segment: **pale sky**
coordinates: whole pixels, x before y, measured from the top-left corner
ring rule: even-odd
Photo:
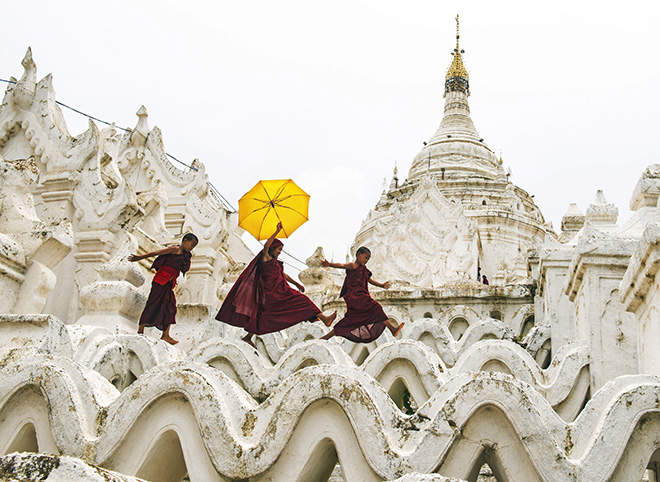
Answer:
[[[122,127],[135,127],[138,107],[147,106],[150,127],[161,127],[166,151],[187,164],[197,157],[206,165],[213,185],[233,204],[260,179],[292,178],[311,195],[309,221],[285,241],[285,249],[304,261],[317,246],[323,246],[327,257],[342,261],[360,225],[381,194],[384,176],[389,182],[396,161],[403,182],[415,155],[435,132],[442,118],[444,78],[455,42],[455,15],[461,14],[461,46],[470,76],[470,106],[476,129],[512,172],[511,180],[530,194],[557,232],[569,203],[576,202],[584,214],[599,188],[619,209],[619,223],[630,218],[629,197],[644,168],[660,161],[656,142],[660,137],[660,3],[656,1],[556,1],[552,2],[377,0],[318,2],[309,0],[253,1],[24,1],[3,4],[3,19],[0,79],[22,76],[21,58],[31,45],[39,79],[52,72],[58,101]],[[86,130],[87,119],[63,109],[72,136]]]

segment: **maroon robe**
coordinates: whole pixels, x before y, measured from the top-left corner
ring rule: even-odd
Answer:
[[[370,296],[367,284],[372,274],[363,264],[354,269],[347,271],[340,295],[344,299],[348,308],[345,315],[334,327],[335,334],[354,342],[368,343],[378,338],[386,328],[383,322],[389,319],[384,312],[380,304]]]
[[[146,305],[139,320],[139,324],[151,327],[155,327],[164,332],[170,324],[175,324],[175,318],[177,310],[176,299],[173,290],[179,273],[185,273],[190,269],[191,252],[186,252],[181,254],[176,253],[158,256],[153,263],[151,267],[158,270],[152,282],[152,285]]]
[[[306,296],[289,285],[284,276],[283,263],[275,258],[265,262],[261,261],[262,253],[259,253],[241,274],[229,292],[218,313],[216,319],[231,325],[244,328],[247,332],[259,335],[279,331],[297,324],[303,321],[315,321],[321,310]]]

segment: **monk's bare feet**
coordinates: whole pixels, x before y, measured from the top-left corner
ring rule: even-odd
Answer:
[[[319,318],[322,320],[326,327],[330,327],[334,320],[335,320],[337,316],[337,312],[336,310],[329,316],[324,316]]]
[[[323,340],[328,340],[334,336],[335,336],[335,334],[334,329],[328,333],[320,338],[318,339]]]
[[[403,323],[400,323],[396,330],[392,333],[394,338],[395,338],[398,336],[402,329],[405,324],[405,322],[401,322]]]
[[[138,329],[137,334],[144,334],[145,325],[139,325]]]
[[[166,342],[172,345],[178,344],[180,342],[174,339],[169,336],[163,336],[162,335],[161,340]]]
[[[255,349],[256,349],[256,345],[255,344],[252,340],[251,337],[246,337],[242,338],[242,340],[251,346]]]

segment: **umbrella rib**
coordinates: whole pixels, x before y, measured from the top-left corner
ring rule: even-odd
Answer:
[[[275,194],[273,198],[272,199],[270,195],[268,192],[265,188],[265,186],[263,190],[265,194],[268,199],[268,204],[273,204],[274,202],[282,191],[286,183],[283,184],[283,185],[279,187]]]
[[[274,199],[277,199],[282,192],[290,181],[289,179],[288,181],[282,184],[278,189],[274,197]]]
[[[259,233],[261,234],[262,229],[267,217],[269,211],[271,207],[274,207],[274,203],[268,192],[264,186],[264,194],[265,192],[267,199],[268,197],[268,202],[260,201],[264,202],[264,206],[260,209],[268,209],[266,213],[263,217],[260,224]],[[279,215],[278,218],[279,220]]]
[[[310,197],[306,194],[292,194],[284,197],[278,198],[280,197],[276,197],[273,202],[278,204],[293,197],[304,196]]]
[[[261,232],[263,228],[264,223],[266,219],[266,215],[264,215],[264,216],[261,220],[261,222],[259,228],[258,235],[259,233],[258,239],[260,238]]]
[[[264,202],[265,205],[271,205],[273,201],[270,196],[267,190],[263,185],[262,183],[262,187],[263,191],[268,199],[268,201],[264,201],[263,199],[255,198],[257,197],[251,198],[256,201]]]
[[[284,223],[283,223],[277,210],[274,210],[277,217],[280,222],[282,222],[282,230],[284,233],[287,238],[289,235],[285,229],[284,227]]]
[[[284,233],[285,237],[288,237],[288,235],[285,229],[284,228],[284,224],[281,219],[277,210],[273,209],[273,211],[278,220],[282,225],[282,232]],[[265,220],[265,215],[264,217],[264,222]],[[263,222],[262,220],[262,224],[263,226]]]
[[[280,223],[282,223],[282,232],[284,233],[285,237],[289,237],[285,229],[281,219],[277,210],[273,209],[273,211],[277,218]],[[264,216],[261,221],[261,223],[259,229],[259,233],[261,233],[261,231],[265,222],[267,216]],[[271,205],[267,204],[262,207],[258,209],[261,209],[267,208]]]
[[[298,210],[294,208],[287,206],[281,206],[280,204],[279,208],[283,209],[287,209],[291,210],[295,212],[301,216],[306,219],[308,219],[307,217]],[[278,214],[278,218],[279,220],[279,216]]]
[[[264,203],[264,205],[260,207],[255,209],[247,215],[243,221],[244,222],[253,215],[264,209],[270,208],[270,204]],[[266,217],[266,215],[264,215],[262,219],[260,224],[258,233],[261,233],[261,230]],[[260,201],[264,202],[262,200],[258,200],[256,201]],[[257,234],[257,238],[259,237]]]
[[[266,209],[271,205],[267,204],[264,204],[264,205],[258,208],[253,209],[245,218],[246,219],[261,210]]]

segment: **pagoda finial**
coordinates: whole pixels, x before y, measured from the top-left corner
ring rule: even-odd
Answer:
[[[398,175],[398,170],[397,163],[395,160],[395,166],[393,172],[393,176],[390,185],[390,191],[395,190],[393,189],[398,189],[398,180],[399,182]]]
[[[459,40],[460,40],[459,19],[459,14],[456,17],[456,47],[452,53],[453,60],[446,74],[445,91],[445,95],[451,91],[460,91],[469,95],[469,76],[467,70],[463,64],[462,55],[465,51],[460,49]]]

